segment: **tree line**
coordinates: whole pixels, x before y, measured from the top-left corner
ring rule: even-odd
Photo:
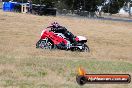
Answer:
[[[132,2],[132,0],[31,0],[34,2],[32,3],[37,3],[51,5],[59,9],[60,10],[64,9],[73,10],[81,10],[85,11],[94,12],[99,10],[99,7],[101,7],[101,11],[106,12],[104,13],[109,13],[114,14],[119,12],[117,11],[121,10],[119,9],[123,7],[125,3]]]
[[[112,13],[110,14],[118,13],[119,10],[121,10],[119,9],[123,7],[125,3],[132,2],[132,0],[32,0],[32,3],[37,4],[43,4],[54,7],[60,10],[64,9],[73,10],[81,10],[90,12],[94,12],[99,10],[99,7],[102,9],[100,10],[106,13]],[[27,0],[13,0],[16,1],[23,2],[27,2]]]

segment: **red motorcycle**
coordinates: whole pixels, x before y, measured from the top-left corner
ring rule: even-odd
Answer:
[[[49,26],[51,27],[48,27],[44,30],[42,31],[40,40],[36,43],[36,48],[49,49],[57,49],[66,50],[77,51],[86,52],[90,52],[90,50],[89,48],[86,44],[87,40],[85,37],[81,36],[75,36],[64,27],[61,26],[57,27]]]

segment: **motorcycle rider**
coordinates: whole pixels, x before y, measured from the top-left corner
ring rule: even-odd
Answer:
[[[48,26],[52,29],[50,30],[56,33],[60,33],[64,34],[64,35],[71,43],[76,44],[75,36],[64,27],[59,25],[57,22],[53,22],[52,24],[51,22],[51,26]]]
[[[56,22],[54,22],[52,23],[51,24],[48,28],[51,28],[51,32],[52,31],[56,33],[63,33],[64,34],[66,30],[67,32],[67,29],[65,27],[61,26]]]

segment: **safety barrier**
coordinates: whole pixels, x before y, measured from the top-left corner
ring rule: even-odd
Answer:
[[[13,11],[14,7],[14,3],[8,2],[3,2],[3,11]]]

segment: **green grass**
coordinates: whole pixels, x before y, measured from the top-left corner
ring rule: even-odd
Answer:
[[[127,73],[131,74],[132,72],[132,63],[120,61],[104,61],[91,59],[73,58],[69,59],[65,58],[58,59],[54,58],[38,57],[21,58],[17,58],[10,56],[1,56],[0,59],[0,64],[5,67],[4,68],[3,71],[1,68],[0,73],[0,79],[2,80],[0,84],[1,87],[10,87],[29,88],[45,88],[49,87],[50,88],[55,88],[59,87],[60,88],[80,88],[76,83],[76,82],[75,78],[78,72],[77,71],[77,70],[80,66],[84,68],[88,73],[99,73],[103,74],[116,73]],[[93,87],[94,88],[94,85],[86,85],[81,88],[86,88],[89,86]],[[51,78],[52,79],[47,79],[47,78]],[[100,85],[99,87],[101,88]],[[51,80],[52,82],[50,82]],[[53,84],[51,83],[53,82]],[[124,86],[126,86],[125,84]],[[129,88],[128,86],[127,88]],[[58,78],[59,77],[61,78]]]

